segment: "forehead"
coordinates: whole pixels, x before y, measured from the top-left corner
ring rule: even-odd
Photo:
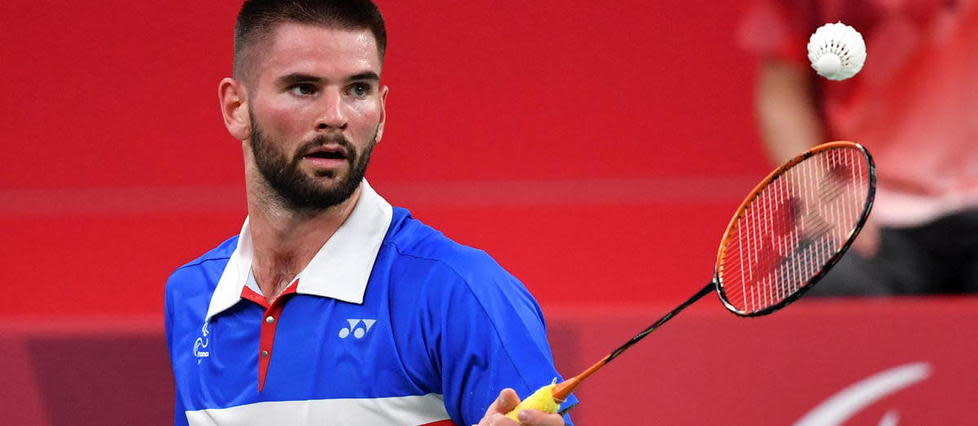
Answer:
[[[255,56],[259,80],[294,73],[300,73],[319,76],[327,79],[336,78],[372,71],[379,75],[381,66],[375,38],[368,29],[338,29],[320,26],[294,23],[284,23],[276,26],[269,40],[259,46]]]

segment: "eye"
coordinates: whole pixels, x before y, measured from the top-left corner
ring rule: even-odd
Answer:
[[[308,83],[299,83],[294,85],[293,85],[288,88],[289,92],[297,96],[310,96],[315,95],[318,91],[318,87],[312,84]]]
[[[370,94],[372,89],[370,85],[366,83],[359,82],[351,85],[348,90],[348,93],[353,96],[359,98],[363,98]]]

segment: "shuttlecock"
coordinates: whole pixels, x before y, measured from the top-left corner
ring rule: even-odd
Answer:
[[[863,67],[866,57],[866,47],[862,35],[850,26],[838,22],[824,25],[818,28],[811,36],[807,46],[809,58],[813,67],[819,75],[831,80],[843,80],[851,77],[859,72]]]

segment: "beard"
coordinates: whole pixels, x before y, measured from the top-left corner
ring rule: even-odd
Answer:
[[[348,200],[363,180],[376,139],[376,129],[370,143],[360,153],[342,134],[322,135],[302,144],[291,159],[283,150],[276,148],[283,145],[266,137],[252,115],[250,143],[256,166],[265,182],[284,205],[292,211],[311,213],[324,210]],[[330,170],[317,172],[313,177],[300,170],[300,164],[305,154],[328,143],[345,147],[349,173],[337,175],[337,171]],[[340,178],[332,184],[320,182],[324,180],[333,180]]]

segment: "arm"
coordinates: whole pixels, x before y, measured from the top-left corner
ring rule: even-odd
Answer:
[[[826,127],[817,106],[813,84],[811,80],[811,70],[799,63],[767,57],[760,66],[755,99],[757,117],[765,146],[769,157],[774,164],[779,165],[810,148],[826,141]],[[878,250],[880,239],[880,230],[871,217],[853,244],[855,251],[864,256],[873,256]]]
[[[164,303],[164,308],[165,316],[164,320],[166,341],[169,355],[172,363],[173,357],[173,353],[172,348],[174,344],[173,335],[173,315],[174,303],[172,297],[170,285],[168,281],[165,292]],[[174,426],[183,426],[188,424],[188,422],[182,402],[182,399],[176,377],[174,377]]]
[[[818,110],[811,78],[811,71],[800,64],[768,57],[761,63],[755,95],[755,107],[761,133],[768,154],[773,163],[779,165],[798,154],[825,141],[825,126]]]
[[[444,282],[433,298],[436,303],[431,310],[439,325],[436,333],[427,333],[434,338],[431,343],[436,349],[436,363],[439,367],[445,404],[449,413],[458,424],[515,424],[509,420],[494,421],[494,413],[505,413],[515,407],[519,400],[518,395],[528,396],[539,387],[550,383],[559,376],[554,367],[541,312],[532,297],[518,281],[489,260],[470,265],[451,283]],[[538,423],[532,418],[523,424],[564,424],[565,417],[530,412],[531,417],[538,414],[545,418],[545,422],[556,421],[560,423]],[[577,400],[572,394],[562,408],[574,405]]]

